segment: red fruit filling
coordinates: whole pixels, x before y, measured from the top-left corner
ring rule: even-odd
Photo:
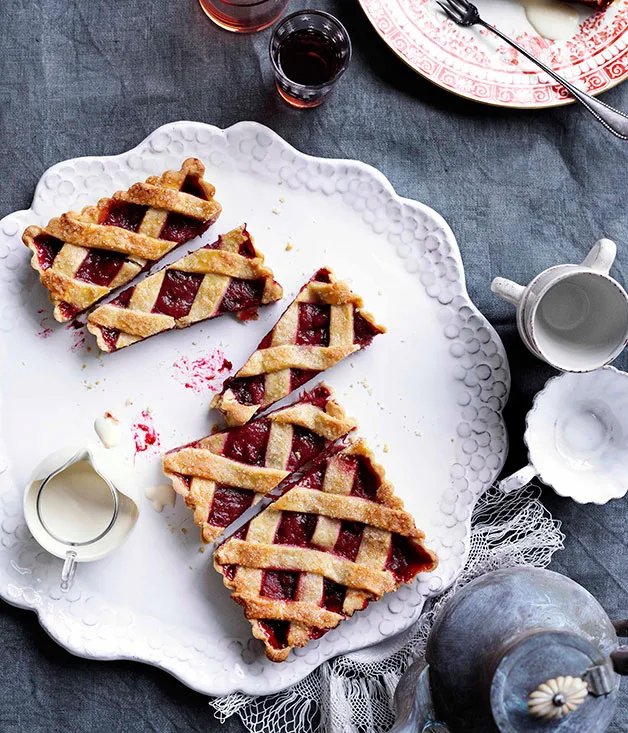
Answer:
[[[313,404],[323,409],[324,409],[331,395],[330,391],[324,384],[320,384],[301,396],[301,401]]]
[[[235,378],[226,380],[224,387],[232,390],[238,402],[245,405],[257,405],[263,402],[265,390],[265,376],[262,374],[254,377],[246,378]]]
[[[330,281],[330,272],[325,268],[321,268],[315,273],[311,279],[311,281],[329,283]]]
[[[433,562],[432,558],[425,548],[409,539],[397,534],[393,534],[392,537],[390,553],[385,566],[385,569],[393,573],[397,579],[403,582],[410,582],[416,575],[416,574],[425,570],[431,566]]]
[[[245,309],[238,311],[236,315],[239,321],[243,322],[247,322],[251,320],[257,320],[258,314],[258,309],[256,304]]]
[[[354,478],[351,495],[357,497],[368,499],[375,501],[379,485],[378,480],[371,466],[369,461],[362,456],[352,456],[352,461],[355,467]]]
[[[296,339],[296,345],[328,346],[330,337],[330,322],[331,306],[327,305],[321,305],[310,303],[299,303],[298,312],[298,323]]]
[[[255,257],[256,253],[250,235],[246,229],[242,233],[245,238],[239,245],[238,252],[241,255],[250,259]],[[223,235],[219,235],[217,240],[204,246],[205,249],[217,250],[222,248]]]
[[[328,610],[339,614],[343,614],[343,607],[347,589],[347,587],[339,584],[329,579],[325,578],[323,580],[323,595],[321,605]]]
[[[109,351],[114,351],[117,347],[117,340],[119,336],[120,332],[118,330],[104,327],[101,327],[100,331],[101,337],[106,346]]]
[[[159,238],[163,240],[179,243],[185,242],[204,233],[208,228],[212,222],[211,220],[206,221],[202,221],[177,213],[169,213],[165,223],[160,232]]]
[[[63,302],[58,306],[63,318],[66,320],[71,320],[79,313],[79,309],[67,303]]]
[[[298,484],[300,488],[304,488],[314,490],[322,490],[324,481],[325,472],[325,468],[321,467],[313,471]]]
[[[159,237],[164,240],[182,243],[200,235],[205,232],[212,222],[212,220],[202,221],[180,214],[170,212],[160,233]],[[181,188],[182,193],[183,192],[204,200],[208,200],[197,176],[188,175],[185,180]]]
[[[89,249],[86,255],[74,276],[76,279],[102,286],[109,286],[118,274],[127,258],[125,254],[103,250],[93,249]]]
[[[260,304],[264,292],[265,282],[263,279],[253,280],[247,280],[232,278],[222,299],[217,312],[219,314],[237,311],[253,307],[255,307]]]
[[[290,625],[290,621],[265,620],[263,621],[258,621],[259,626],[266,635],[267,636],[268,644],[275,649],[282,649],[286,647],[288,643],[288,634]]]
[[[226,527],[243,513],[252,504],[255,492],[247,490],[224,486],[218,486],[215,491],[213,500],[208,517],[208,523],[214,526],[221,527]]]
[[[124,308],[128,306],[135,290],[135,286],[134,286],[127,289],[122,292],[115,298],[111,300],[109,304],[115,306],[119,307]]]
[[[149,207],[122,201],[111,199],[101,213],[99,223],[105,226],[116,226],[134,232],[138,231]]]
[[[256,258],[256,252],[248,231],[244,230],[244,234],[247,238],[239,245],[239,254],[246,257],[251,258]]]
[[[292,471],[303,465],[313,458],[322,451],[325,445],[325,439],[309,430],[300,426],[294,426],[291,453],[287,466],[287,470]]]
[[[357,556],[362,538],[364,527],[362,523],[343,520],[341,524],[341,528],[335,545],[333,549],[333,553],[353,562],[354,562]]]
[[[192,479],[190,476],[186,476],[182,474],[176,474],[178,479],[183,483],[188,490],[188,492],[191,487]],[[191,443],[186,446],[182,447],[189,447],[196,444],[195,443]],[[174,451],[169,451],[168,453],[176,452]],[[174,450],[180,450],[179,448]]]
[[[160,313],[176,319],[188,316],[204,276],[198,273],[189,273],[169,269],[165,271],[159,294],[152,309],[152,313]]]
[[[200,183],[198,176],[188,175],[185,180],[181,188],[181,192],[192,195],[203,200],[207,200],[205,192]]]
[[[72,319],[79,313],[79,309],[72,305],[68,303],[62,302],[58,306],[62,316],[66,321]]]
[[[58,253],[62,249],[64,242],[50,235],[44,233],[37,236],[33,240],[37,253],[37,257],[38,263],[42,270],[46,270],[51,267]]]
[[[251,423],[229,431],[223,448],[222,455],[249,465],[263,466],[265,462],[265,456],[270,430],[270,421],[264,420]]]
[[[278,600],[293,600],[295,596],[298,583],[299,572],[273,570],[265,570],[262,574],[262,580],[260,590],[260,596]]]
[[[317,522],[317,515],[297,512],[283,511],[274,539],[274,544],[291,545],[302,547],[308,547],[315,530]]]
[[[234,580],[237,569],[237,565],[226,565],[222,566],[222,571],[225,577],[229,580]]]
[[[373,324],[368,321],[360,314],[354,310],[354,343],[363,348],[367,346],[372,342],[373,338],[381,332],[379,329],[375,328]]]

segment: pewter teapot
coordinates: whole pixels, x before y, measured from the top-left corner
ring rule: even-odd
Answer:
[[[391,733],[459,733],[531,733],[536,730],[548,733],[596,733],[606,730],[615,713],[620,676],[628,673],[628,647],[618,647],[617,633],[628,631],[628,621],[613,623],[593,596],[575,582],[557,573],[528,567],[492,571],[462,588],[442,610],[437,618],[429,637],[425,662],[418,662],[411,666],[400,682],[395,697],[398,720]]]

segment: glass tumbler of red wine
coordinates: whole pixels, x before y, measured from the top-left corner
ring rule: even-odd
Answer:
[[[320,105],[346,70],[350,62],[352,50],[350,38],[344,26],[333,16],[325,12],[316,10],[305,10],[289,15],[275,27],[270,40],[270,55],[274,70],[277,89],[281,97],[289,104],[298,108],[311,108]]]

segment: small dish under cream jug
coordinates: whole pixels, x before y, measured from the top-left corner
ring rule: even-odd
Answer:
[[[552,267],[540,273],[526,287],[501,277],[493,279],[491,288],[494,293],[517,307],[517,326],[523,342],[534,355],[560,370],[568,372],[585,372],[592,371],[608,364],[618,356],[628,343],[628,295],[622,286],[609,275],[617,250],[615,243],[608,239],[599,239],[580,265],[566,264]]]
[[[47,551],[65,561],[61,573],[61,590],[67,592],[71,586],[78,563],[99,560],[116,550],[125,540],[135,525],[139,512],[138,491],[129,468],[119,456],[112,453],[97,443],[84,447],[72,446],[61,449],[46,457],[33,472],[24,494],[24,514],[27,525],[35,540]]]

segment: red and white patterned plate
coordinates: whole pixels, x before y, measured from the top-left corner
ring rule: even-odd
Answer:
[[[523,108],[556,107],[574,100],[545,74],[489,31],[478,27],[470,29],[457,26],[446,18],[434,0],[360,0],[363,9],[376,30],[396,54],[412,68],[439,86],[468,99],[502,107]],[[604,12],[591,13],[582,8],[578,32],[566,41],[550,41],[538,35],[527,20],[524,8],[515,0],[477,0],[477,5],[485,19],[505,32],[568,79],[594,95],[615,86],[628,76],[628,0],[617,0]]]

